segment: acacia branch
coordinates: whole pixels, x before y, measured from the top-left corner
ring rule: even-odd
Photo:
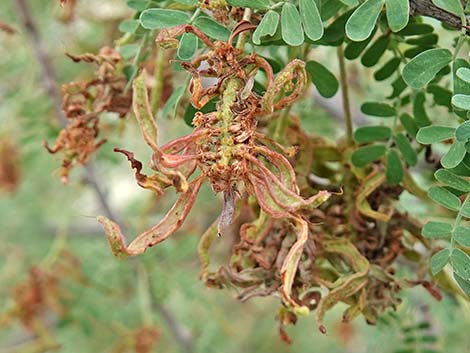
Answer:
[[[461,18],[442,9],[433,4],[432,0],[410,0],[410,16],[424,16],[433,18],[438,20],[448,25],[453,28],[460,29],[462,28]],[[467,19],[470,19],[470,17],[467,16]]]

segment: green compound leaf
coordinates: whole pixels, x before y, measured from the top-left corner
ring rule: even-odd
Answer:
[[[419,89],[424,87],[435,77],[437,73],[452,61],[452,53],[446,49],[437,48],[427,50],[419,54],[406,64],[403,70],[403,79],[409,86],[415,89]]]
[[[470,258],[466,253],[459,249],[455,248],[452,251],[451,257],[450,258],[452,266],[455,272],[461,277],[466,280],[470,280]]]
[[[132,33],[136,31],[139,25],[140,24],[138,20],[132,19],[128,20],[125,20],[120,23],[118,28],[120,32],[127,33]]]
[[[321,95],[326,98],[332,97],[336,94],[338,90],[339,84],[334,74],[330,72],[327,68],[318,62],[314,61],[309,61],[306,65],[306,69],[309,77],[312,82],[318,90]]]
[[[395,108],[389,105],[384,103],[372,102],[366,102],[361,106],[361,110],[364,114],[377,117],[393,117],[397,114]]]
[[[198,28],[208,36],[213,39],[223,41],[227,41],[230,35],[230,31],[225,27],[221,25],[217,22],[208,17],[200,16],[193,22],[194,26]]]
[[[440,272],[449,261],[450,257],[450,250],[448,249],[443,249],[432,256],[430,261],[432,274],[435,275]]]
[[[374,73],[374,79],[378,81],[382,81],[390,77],[395,73],[399,66],[401,62],[400,58],[395,57],[390,60],[385,64],[379,70]]]
[[[386,151],[386,147],[383,145],[370,145],[368,146],[361,147],[352,153],[351,157],[351,161],[355,166],[360,167],[364,166],[380,158],[384,155]]]
[[[455,211],[459,211],[461,204],[460,199],[452,193],[446,189],[442,187],[435,186],[430,188],[428,192],[428,196],[437,203],[446,208]]]
[[[399,35],[406,36],[411,36],[428,34],[433,32],[434,30],[433,26],[423,23],[409,23],[405,28],[398,33]]]
[[[353,60],[359,57],[373,39],[376,31],[375,27],[372,33],[367,39],[363,41],[357,42],[352,41],[347,44],[345,48],[344,53],[345,58],[349,60]]]
[[[142,11],[146,8],[148,1],[144,0],[129,0],[126,2],[128,7],[134,10],[138,11]]]
[[[446,11],[454,14],[455,15],[460,17],[464,15],[464,11],[460,0],[432,0],[433,3],[438,7],[445,10]]]
[[[346,34],[348,38],[354,41],[362,41],[368,38],[371,34],[376,24],[379,15],[382,9],[385,0],[368,0],[357,8],[346,23]]]
[[[470,121],[466,121],[457,128],[456,131],[455,135],[458,141],[466,142],[467,141],[470,139]]]
[[[461,277],[455,272],[454,273],[454,278],[459,285],[460,287],[469,298],[470,296],[470,280],[466,280]]]
[[[408,0],[386,0],[386,14],[388,23],[390,28],[393,32],[397,32],[401,30],[407,26],[409,19],[409,15],[410,11],[409,2]]]
[[[417,163],[417,154],[410,142],[403,134],[400,133],[396,135],[395,134],[394,139],[396,144],[406,163],[411,166],[415,166]]]
[[[314,41],[319,40],[323,35],[324,29],[321,17],[318,9],[315,0],[299,0],[299,6],[302,23],[305,33],[307,37]]]
[[[392,132],[390,128],[385,126],[364,126],[355,130],[354,135],[354,140],[359,143],[365,143],[384,140],[388,140],[391,136]]]
[[[288,45],[293,46],[298,46],[304,43],[304,34],[301,23],[301,19],[298,11],[295,5],[291,3],[285,3],[282,8],[281,15],[281,30],[282,38]]]
[[[438,169],[434,175],[436,179],[443,184],[457,190],[465,192],[470,192],[470,183],[465,179],[461,177],[456,175],[450,171],[445,169]]]
[[[197,49],[198,45],[198,38],[192,33],[184,33],[181,37],[177,53],[178,58],[184,61],[186,61],[191,60],[194,55]]]
[[[146,10],[142,12],[139,19],[142,26],[143,27],[150,30],[161,29],[171,27],[188,23],[190,19],[189,15],[182,11],[157,8],[152,8]]]
[[[424,144],[430,144],[444,141],[451,138],[455,137],[455,128],[442,126],[427,126],[420,129],[417,134],[416,139],[419,143]]]
[[[465,247],[470,247],[470,228],[465,226],[459,225],[453,230],[452,234],[453,238],[461,245]]]
[[[462,80],[468,83],[470,83],[470,70],[469,68],[461,67],[463,68],[459,68],[456,72],[456,75]]]
[[[464,110],[470,110],[470,95],[457,94],[452,97],[452,105],[459,109]]]
[[[262,10],[267,9],[271,5],[269,0],[227,0],[228,4],[235,7],[250,8],[258,10]]]
[[[390,35],[383,35],[376,40],[365,52],[361,59],[361,63],[366,67],[371,67],[376,65],[385,52],[390,42]]]
[[[179,102],[183,96],[185,92],[186,88],[185,86],[182,86],[175,88],[173,92],[165,104],[161,112],[163,118],[174,118],[176,114],[176,112]]]
[[[258,25],[252,37],[253,43],[259,45],[261,41],[260,41],[262,37],[267,36],[273,36],[276,32],[279,24],[280,16],[276,11],[270,10],[264,16],[262,20]]]
[[[459,94],[470,95],[470,84],[465,79],[470,78],[470,64],[465,59],[461,58],[457,58],[453,63],[453,95]],[[464,110],[460,110],[454,106],[454,113],[460,117],[466,120],[468,119],[467,116],[468,111]]]
[[[418,92],[415,96],[412,103],[413,103],[413,115],[416,122],[420,127],[431,125],[431,122],[426,111],[425,106],[426,100],[425,93],[423,92]]]
[[[400,117],[400,121],[403,126],[408,134],[412,137],[415,138],[419,129],[419,127],[415,120],[414,120],[412,116],[407,113],[403,113]]]
[[[431,221],[427,223],[426,223],[422,229],[422,235],[427,238],[445,238],[451,235],[452,231],[452,226],[450,223],[438,222]]]
[[[448,152],[443,156],[441,160],[441,164],[446,168],[448,169],[455,168],[464,158],[466,153],[465,142],[459,141],[455,141],[451,146]]]
[[[426,91],[426,92],[431,94],[433,96],[433,100],[436,105],[439,105],[447,108],[449,112],[452,111],[452,106],[451,101],[452,97],[452,93],[453,92],[448,89],[432,83],[427,86]]]
[[[467,196],[467,197],[464,202],[460,211],[460,214],[465,217],[468,218],[470,218],[470,196]]]
[[[139,49],[139,45],[137,44],[126,44],[128,45],[124,45],[118,48],[119,53],[122,57],[123,59],[127,60],[133,58],[137,54]]]
[[[404,174],[403,168],[400,157],[395,149],[391,149],[387,156],[386,174],[387,183],[391,185],[395,185],[400,183],[402,181]]]

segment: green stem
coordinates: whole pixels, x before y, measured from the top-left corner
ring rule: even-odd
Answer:
[[[244,50],[243,49],[245,45],[247,34],[247,32],[243,32],[239,34],[236,46],[236,48],[240,49]],[[248,8],[247,7],[244,11],[243,20],[245,21],[249,21],[251,17],[252,13],[252,10]]]
[[[348,84],[346,68],[343,47],[342,45],[339,45],[337,49],[337,54],[339,63],[340,73],[340,82],[342,97],[343,108],[345,120],[346,128],[346,136],[348,148],[354,144],[353,139],[353,124],[351,110],[350,105]]]
[[[201,10],[202,9],[198,8],[196,10],[190,19],[189,24],[192,24],[199,14],[200,14]]]
[[[346,141],[348,149],[354,145],[353,136],[353,123],[350,105],[348,83],[345,60],[343,46],[339,45],[337,49],[337,53],[340,71],[340,82],[344,115],[346,128]],[[347,214],[351,214],[355,205],[354,190],[355,189],[354,184],[355,183],[354,176],[351,170],[348,166],[349,162],[344,160],[343,163],[344,171],[343,184],[346,203],[346,210]],[[347,226],[353,240],[356,236],[356,231],[350,222]]]

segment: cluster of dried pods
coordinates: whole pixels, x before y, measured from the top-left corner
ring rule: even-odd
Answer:
[[[216,110],[208,113],[197,112],[193,119],[194,132],[161,146],[157,144],[158,128],[153,116],[144,71],[133,81],[132,98],[125,95],[123,78],[115,73],[116,61],[109,55],[76,58],[101,64],[101,78],[95,82],[68,86],[64,100],[65,110],[74,123],[62,132],[55,147],[51,151],[65,150],[64,177],[74,160],[84,164],[100,144],[95,141],[97,134],[97,116],[104,111],[115,111],[124,116],[131,104],[145,141],[152,151],[150,166],[154,174],[142,174],[142,163],[134,158],[134,153],[116,148],[130,160],[138,185],[161,195],[171,186],[180,194],[175,204],[158,224],[138,236],[127,246],[117,223],[101,216],[97,219],[103,226],[114,254],[121,258],[137,255],[166,239],[180,228],[192,207],[202,184],[207,180],[215,192],[223,194],[224,202],[220,216],[200,239],[199,254],[202,264],[202,279],[211,287],[236,289],[241,301],[257,296],[278,295],[283,302],[277,316],[281,338],[290,341],[283,326],[296,323],[297,317],[315,311],[319,329],[326,332],[323,322],[325,313],[339,302],[348,304],[342,320],[347,322],[362,314],[370,324],[375,323],[382,312],[400,303],[398,292],[403,288],[422,284],[438,300],[441,296],[426,279],[427,268],[413,249],[416,243],[428,244],[420,235],[420,225],[408,216],[397,211],[394,203],[404,189],[420,196],[421,192],[408,175],[401,186],[386,186],[384,167],[379,164],[365,170],[352,170],[347,160],[348,151],[344,146],[331,144],[324,139],[305,135],[296,117],[290,115],[282,139],[288,148],[266,135],[265,117],[276,117],[279,111],[300,99],[305,91],[307,79],[303,61],[294,59],[275,75],[271,66],[263,57],[255,53],[245,55],[242,49],[232,46],[235,37],[255,27],[242,20],[235,28],[227,42],[212,41],[196,27],[185,25],[160,30],[156,41],[165,47],[173,45],[181,34],[192,32],[210,49],[190,62],[181,64],[191,75],[190,89],[192,105],[199,110],[212,100],[217,100]],[[209,253],[211,246],[221,234],[237,239],[228,264],[214,271],[210,268]],[[417,261],[417,277],[411,280],[397,278],[393,266],[400,255]],[[263,94],[254,91],[255,77],[261,71],[266,79]],[[207,77],[216,82],[207,87]],[[90,96],[91,86],[99,93]]]

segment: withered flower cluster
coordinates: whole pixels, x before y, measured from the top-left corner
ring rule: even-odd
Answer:
[[[179,26],[161,31],[157,38],[158,43],[167,43],[173,41],[175,37],[185,32],[194,32],[211,50],[183,67],[192,75],[190,87],[193,105],[199,109],[212,99],[218,96],[217,111],[205,114],[197,112],[193,121],[195,128],[191,134],[172,141],[160,148],[157,144],[157,127],[150,109],[147,91],[143,76],[134,80],[133,95],[134,112],[139,122],[145,141],[152,150],[151,168],[156,172],[152,177],[141,174],[141,163],[134,160],[131,152],[125,152],[137,171],[136,175],[139,185],[159,193],[169,186],[173,186],[182,194],[173,207],[160,223],[137,237],[129,246],[125,245],[118,225],[103,217],[98,217],[105,229],[115,255],[122,257],[140,254],[150,247],[163,241],[181,226],[192,206],[202,183],[207,180],[215,192],[223,192],[224,204],[217,228],[219,235],[231,224],[235,215],[237,199],[242,195],[253,195],[259,204],[262,217],[270,219],[283,219],[290,225],[290,232],[297,238],[287,249],[287,253],[278,273],[281,279],[280,293],[286,306],[297,312],[307,313],[308,309],[292,297],[292,286],[302,252],[308,237],[308,223],[302,216],[303,212],[317,207],[331,195],[327,192],[321,192],[309,198],[303,198],[299,194],[295,173],[287,158],[276,150],[284,150],[280,145],[256,130],[258,116],[266,115],[289,105],[300,97],[304,90],[306,81],[304,63],[299,60],[292,60],[275,78],[271,67],[265,59],[255,54],[244,56],[242,51],[231,44],[235,36],[251,27],[242,22],[234,30],[228,42],[212,42],[196,28],[188,25]],[[261,97],[252,90],[255,75],[262,69],[267,77],[266,92]],[[202,82],[204,76],[218,79],[214,85],[204,88]],[[201,175],[189,180],[197,169]],[[206,62],[209,67],[203,68],[201,62]]]
[[[150,166],[154,174],[142,174],[142,165],[129,150],[115,149],[129,158],[139,185],[160,195],[173,186],[180,195],[175,204],[158,224],[138,236],[127,246],[117,223],[101,216],[97,219],[103,226],[114,254],[121,258],[137,255],[166,239],[181,227],[193,205],[202,184],[207,181],[215,192],[223,194],[224,202],[220,216],[200,239],[199,254],[202,264],[202,279],[210,287],[237,289],[240,300],[261,296],[275,295],[281,297],[282,305],[277,315],[281,338],[289,341],[284,325],[296,323],[297,317],[315,311],[319,329],[325,333],[324,314],[339,302],[349,305],[343,316],[345,323],[362,314],[370,324],[375,323],[381,313],[390,308],[394,309],[400,301],[398,294],[401,289],[421,284],[439,300],[440,295],[426,279],[427,270],[412,247],[417,243],[428,246],[420,234],[420,226],[407,215],[398,212],[395,207],[396,200],[405,188],[414,193],[418,190],[409,177],[398,187],[387,186],[383,165],[378,164],[367,170],[352,170],[345,158],[346,148],[306,135],[295,118],[288,115],[288,123],[282,140],[292,147],[286,147],[267,136],[261,122],[300,99],[306,87],[305,64],[296,58],[275,76],[269,62],[255,53],[244,55],[243,50],[233,46],[234,37],[255,27],[244,20],[236,26],[227,42],[212,41],[198,29],[188,24],[160,30],[156,41],[165,46],[174,45],[181,34],[192,32],[210,49],[182,67],[191,74],[190,91],[192,105],[199,110],[212,100],[217,100],[216,110],[208,113],[197,112],[193,118],[194,132],[161,146],[157,144],[158,128],[152,113],[144,72],[134,80],[132,101],[133,109],[145,141],[152,151]],[[210,247],[223,234],[237,239],[229,262],[215,271],[210,268]],[[394,266],[400,255],[417,261],[417,277],[411,280],[396,278]],[[262,71],[267,80],[262,94],[254,92],[255,76]],[[205,88],[206,78],[211,78],[215,83]]]
[[[62,151],[64,155],[60,175],[65,184],[68,180],[68,176],[71,168],[77,163],[84,165],[89,161],[91,157],[106,140],[97,138],[100,132],[100,114],[104,112],[116,113],[121,118],[127,114],[131,105],[131,92],[126,92],[127,79],[119,73],[118,66],[121,61],[120,55],[113,48],[103,47],[98,55],[88,54],[77,56],[67,54],[73,61],[78,62],[94,63],[99,66],[94,79],[86,82],[73,82],[63,85],[63,111],[69,123],[60,133],[53,147],[49,147],[45,141],[44,145],[50,153],[56,153]]]

